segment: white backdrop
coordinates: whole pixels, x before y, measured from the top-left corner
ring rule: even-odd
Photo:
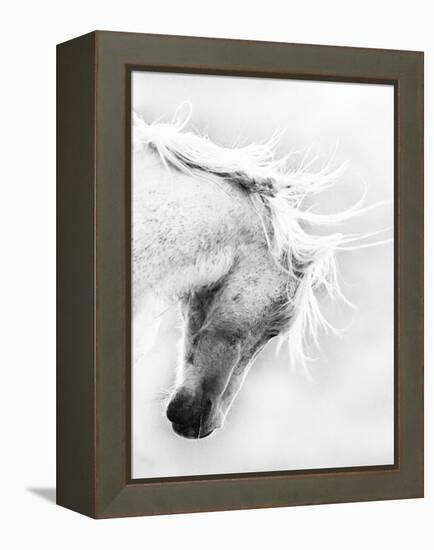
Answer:
[[[2,378],[0,406],[2,425],[2,483],[0,544],[6,548],[71,549],[97,547],[109,549],[144,547],[217,550],[240,547],[252,549],[291,547],[352,550],[432,548],[434,439],[433,410],[432,337],[426,337],[426,499],[369,503],[112,520],[95,522],[53,505],[55,478],[55,232],[55,44],[97,28],[102,29],[179,34],[421,50],[426,50],[426,281],[426,317],[427,335],[433,334],[433,216],[433,108],[434,42],[430,4],[424,0],[385,2],[367,0],[358,3],[335,0],[294,2],[279,0],[240,2],[225,0],[211,3],[163,0],[147,3],[142,0],[56,2],[17,1],[3,6],[0,32],[3,80],[1,89],[2,175],[1,225],[2,243],[2,341],[1,354]]]
[[[319,349],[309,348],[311,382],[302,370],[291,369],[285,345],[277,354],[277,341],[270,342],[255,362],[228,416],[225,426],[210,437],[199,441],[186,440],[176,435],[164,415],[165,403],[159,398],[173,383],[181,330],[175,307],[164,316],[164,323],[151,352],[141,353],[140,345],[148,341],[147,327],[140,324],[140,316],[133,326],[135,348],[133,352],[133,432],[132,475],[137,478],[218,473],[393,464],[393,248],[392,243],[373,248],[337,254],[342,290],[356,308],[351,310],[338,301],[322,300],[321,306],[332,326],[345,328],[341,337],[320,333]],[[279,156],[294,150],[319,156],[324,163],[336,146],[336,165],[348,160],[350,166],[337,185],[314,199],[315,210],[324,213],[342,211],[356,203],[366,190],[366,205],[386,200],[391,203],[327,230],[350,234],[365,233],[393,227],[393,86],[380,85],[155,73],[136,71],[132,80],[133,106],[148,122],[162,118],[169,122],[181,101],[190,101],[194,111],[188,129],[208,134],[211,140],[228,147],[267,140],[277,130],[284,130],[278,149]],[[394,235],[389,230],[376,238],[383,239]]]

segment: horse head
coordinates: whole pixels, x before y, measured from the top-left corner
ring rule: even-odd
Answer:
[[[265,248],[250,246],[235,261],[228,274],[214,285],[188,292],[181,301],[181,309],[184,322],[183,348],[178,368],[176,387],[167,408],[167,416],[177,434],[189,438],[203,438],[222,426],[229,409],[256,355],[262,350],[269,340],[284,331],[290,322],[292,309],[287,295],[294,292],[295,286],[289,289],[287,273],[274,262]]]

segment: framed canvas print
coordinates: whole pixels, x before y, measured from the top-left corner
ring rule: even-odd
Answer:
[[[419,497],[423,492],[423,53],[412,52],[105,32],[98,31],[58,45],[58,478],[57,503],[95,518]]]

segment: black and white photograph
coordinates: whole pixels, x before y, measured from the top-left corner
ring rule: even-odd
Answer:
[[[335,0],[220,2],[173,1],[35,2],[21,0],[3,4],[2,169],[2,397],[2,509],[1,548],[58,550],[134,548],[141,544],[154,550],[305,550],[405,550],[434,548],[434,455],[433,334],[434,136],[434,37],[430,3],[346,2]]]
[[[176,73],[135,70],[131,73],[131,427],[132,479],[387,465],[394,464],[394,249],[393,245],[394,131],[394,90],[393,85]]]

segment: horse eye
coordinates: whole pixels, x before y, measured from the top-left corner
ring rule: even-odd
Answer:
[[[275,330],[272,330],[268,331],[268,337],[271,338],[275,337],[279,335],[279,331]]]

